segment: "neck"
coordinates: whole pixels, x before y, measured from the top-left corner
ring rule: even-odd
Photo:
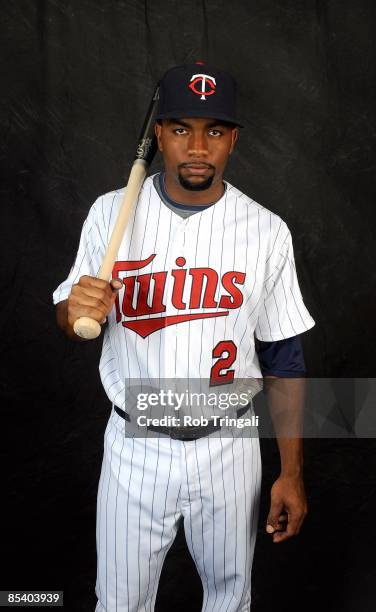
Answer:
[[[203,191],[191,191],[183,188],[177,180],[166,172],[165,175],[165,189],[169,197],[174,201],[178,203],[196,205],[209,204],[215,202],[221,198],[224,192],[225,187],[221,177],[219,177],[216,182],[213,182],[211,186]]]

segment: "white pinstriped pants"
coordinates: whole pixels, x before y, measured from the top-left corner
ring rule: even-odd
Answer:
[[[112,410],[105,433],[104,455],[98,491],[97,516],[97,550],[98,558],[96,592],[98,600],[95,612],[153,612],[160,574],[165,557],[176,536],[178,519],[183,515],[186,541],[202,581],[203,589],[203,612],[248,612],[250,608],[251,571],[257,528],[261,472],[259,439],[249,436],[249,429],[226,429],[221,437],[208,436],[195,441],[185,442],[156,434],[144,438],[136,437],[126,430],[124,420]]]

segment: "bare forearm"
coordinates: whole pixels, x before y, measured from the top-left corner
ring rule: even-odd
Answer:
[[[279,449],[281,461],[281,474],[285,476],[301,476],[303,467],[303,442],[302,438],[303,428],[303,416],[305,389],[305,378],[292,378],[264,377],[264,390],[266,394],[268,405],[273,423]]]

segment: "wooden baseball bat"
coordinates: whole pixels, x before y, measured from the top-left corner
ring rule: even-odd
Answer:
[[[159,84],[156,88],[147,112],[138,143],[135,159],[133,163],[121,205],[102,264],[96,278],[108,281],[112,272],[113,266],[130,216],[138,199],[139,193],[148,170],[157,150],[157,140],[154,131],[154,126],[158,100],[159,96]],[[101,325],[94,319],[87,317],[80,317],[75,322],[73,328],[75,333],[79,336],[86,339],[93,339],[99,336],[101,329]]]

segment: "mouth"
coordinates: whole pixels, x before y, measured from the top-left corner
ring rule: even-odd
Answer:
[[[188,163],[184,163],[180,165],[180,169],[185,170],[187,170],[189,175],[195,175],[197,176],[204,175],[209,171],[214,171],[214,167],[210,164],[205,163],[201,162],[192,162]]]

